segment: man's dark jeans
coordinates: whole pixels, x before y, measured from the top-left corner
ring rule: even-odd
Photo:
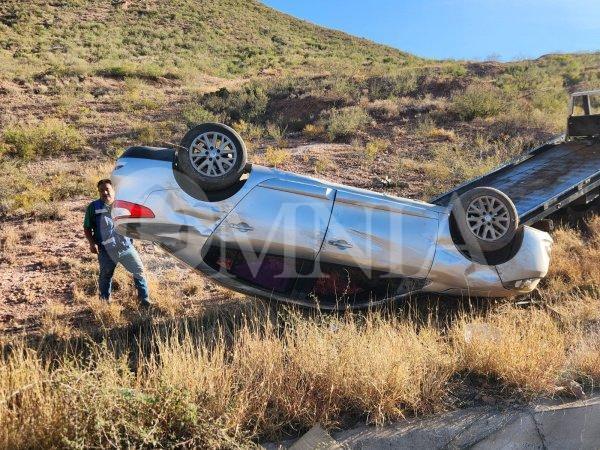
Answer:
[[[98,257],[100,267],[99,280],[99,285],[100,297],[105,300],[110,299],[112,284],[112,277],[117,264],[121,263],[125,269],[133,275],[136,288],[138,292],[138,297],[141,303],[145,304],[149,302],[149,294],[147,282],[143,273],[143,265],[140,257],[136,250],[133,246],[126,250],[117,254],[110,254],[100,245]]]

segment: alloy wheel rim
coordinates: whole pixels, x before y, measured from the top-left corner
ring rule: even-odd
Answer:
[[[510,215],[509,210],[505,203],[492,196],[482,196],[473,199],[467,207],[466,218],[468,226],[471,232],[478,238],[485,241],[495,241],[506,235],[509,229],[510,221]]]
[[[189,148],[188,152],[191,164],[196,171],[202,175],[210,178],[223,177],[233,170],[238,157],[238,152],[236,146],[230,138],[223,133],[210,131],[198,135],[193,141]]]

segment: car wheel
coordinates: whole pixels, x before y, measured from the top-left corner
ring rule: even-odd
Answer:
[[[488,187],[477,187],[462,194],[454,203],[452,207],[452,214],[461,237],[469,253],[473,255],[482,254],[499,250],[511,244],[517,232],[519,225],[519,217],[515,206],[509,197],[499,190]]]
[[[214,191],[228,188],[237,182],[243,174],[247,160],[247,152],[244,142],[235,130],[225,125],[217,123],[205,123],[196,126],[187,132],[181,142],[181,147],[177,152],[177,162],[178,168],[196,182],[199,187],[207,191]]]

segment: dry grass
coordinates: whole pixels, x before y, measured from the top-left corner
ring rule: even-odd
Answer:
[[[590,218],[584,231],[561,228],[555,234],[554,268],[538,297],[539,306],[521,308],[506,302],[480,313],[475,310],[449,321],[402,310],[357,314],[304,316],[294,311],[250,306],[228,312],[218,318],[190,318],[183,322],[175,303],[198,294],[204,288],[193,283],[181,283],[177,271],[168,272],[160,281],[150,279],[152,295],[164,317],[174,317],[173,321],[156,327],[151,335],[135,340],[116,336],[104,344],[87,343],[89,358],[64,350],[47,359],[47,351],[19,343],[8,345],[0,362],[0,447],[170,446],[179,445],[227,448],[252,445],[259,438],[278,438],[284,433],[302,431],[317,423],[333,428],[359,418],[366,422],[380,424],[414,414],[423,414],[454,407],[447,394],[472,374],[498,386],[500,395],[523,399],[566,391],[561,387],[577,381],[588,389],[600,383],[600,353],[598,324],[600,320],[600,265],[576,264],[594,256],[600,241],[600,218]],[[82,275],[81,294],[99,324],[107,331],[131,322],[131,315],[136,309],[136,293],[130,278],[123,270],[115,278],[116,301],[109,305],[97,301],[92,266],[76,268]],[[61,306],[49,303],[44,312],[45,331],[60,339],[69,335]],[[566,291],[561,288],[585,280],[589,288]]]
[[[558,229],[554,234],[557,243],[553,248],[552,262],[548,281],[549,287],[558,292],[569,292],[575,290],[587,290],[600,286],[600,239],[600,216],[595,216],[588,220],[586,234],[574,229],[564,228]]]
[[[525,314],[516,309],[509,308],[484,319],[464,319],[456,325],[454,340],[464,370],[484,376],[497,379],[511,388],[519,390],[526,394],[552,394],[566,362],[565,342],[567,338],[549,315],[542,311],[529,311]]]
[[[580,334],[575,341],[574,348],[570,356],[570,366],[573,373],[573,377],[579,379],[593,387],[597,387],[600,382],[600,331],[596,325],[596,330]]]
[[[349,415],[364,415],[369,421],[378,423],[402,417],[408,413],[422,413],[437,410],[447,382],[454,370],[456,362],[439,332],[429,326],[419,330],[412,326],[374,316],[361,324],[350,317],[308,320],[292,317],[278,327],[259,313],[236,328],[220,327],[212,339],[200,337],[184,330],[177,330],[155,341],[155,352],[149,356],[136,356],[137,371],[131,371],[126,361],[105,347],[93,346],[91,361],[68,357],[59,360],[54,367],[44,364],[36,353],[17,346],[0,364],[0,418],[0,444],[4,447],[51,446],[67,442],[72,446],[138,446],[169,445],[186,442],[188,446],[232,447],[257,436],[277,436],[283,429],[306,428],[317,422],[331,427]]]
[[[120,301],[112,301],[109,303],[96,297],[87,297],[85,301],[98,325],[103,329],[108,329],[123,325],[127,323],[126,319],[123,314],[124,306]]]
[[[44,229],[45,225],[40,223],[33,222],[24,226],[24,228],[20,234],[20,243],[30,245],[35,245],[39,243],[43,237],[45,231]]]
[[[0,356],[0,448],[166,447],[178,444],[189,447],[249,447],[256,439],[301,431],[318,422],[331,428],[357,418],[379,424],[405,416],[454,407],[446,395],[471,374],[484,378],[505,394],[519,398],[553,394],[557,385],[573,379],[589,387],[600,382],[599,322],[600,318],[600,219],[593,218],[585,231],[558,229],[551,272],[540,293],[528,298],[537,304],[523,310],[508,303],[446,322],[404,314],[362,314],[305,318],[295,313],[247,311],[244,320],[232,312],[220,321],[181,318],[190,314],[189,300],[202,296],[235,297],[229,290],[209,287],[176,271],[148,277],[155,306],[151,316],[138,311],[134,282],[121,268],[116,274],[113,304],[97,300],[97,262],[68,261],[65,278],[75,280],[72,299],[93,329],[108,334],[103,344],[87,343],[85,355],[62,350],[79,329],[63,304],[48,298],[40,311],[42,332],[52,334],[50,348],[7,342]],[[127,145],[175,142],[185,132],[181,117],[189,124],[215,120],[231,121],[252,147],[285,146],[287,111],[275,106],[310,99],[315,108],[297,119],[305,138],[349,141],[357,136],[367,161],[385,151],[417,193],[429,196],[485,171],[523,150],[524,138],[535,140],[564,127],[565,90],[597,79],[598,55],[558,55],[535,62],[510,63],[489,74],[477,75],[463,63],[427,62],[369,45],[366,53],[345,38],[328,39],[323,53],[321,31],[286,20],[283,27],[278,16],[240,1],[227,4],[228,20],[245,14],[270,24],[264,36],[258,20],[241,21],[256,30],[235,37],[215,12],[192,3],[137,12],[137,8],[119,11],[72,1],[59,6],[38,2],[38,12],[18,18],[24,23],[50,18],[45,33],[18,33],[21,27],[6,26],[9,44],[18,49],[12,57],[0,53],[0,75],[7,108],[0,136],[1,214],[26,213],[38,221],[59,220],[64,214],[52,207],[57,201],[95,195],[95,182],[109,174],[115,159]],[[15,262],[19,247],[49,242],[38,223],[17,228],[2,222],[0,233],[1,264]],[[187,30],[190,16],[174,10],[192,5],[200,24],[215,23],[230,41],[215,33],[208,42],[164,36],[158,23],[176,21],[178,30]],[[266,67],[308,74],[305,78],[214,80],[207,83],[201,70],[229,77],[262,72]],[[330,174],[338,169],[329,153],[305,159],[301,170]],[[135,339],[111,333],[154,322],[155,334]],[[294,164],[282,150],[273,149],[265,156],[271,165]],[[50,272],[65,265],[63,258],[41,259],[41,270]],[[372,178],[362,167],[349,176],[350,183]],[[255,40],[240,54],[240,36],[251,36]],[[201,96],[224,85],[235,90]],[[64,35],[64,23],[74,28],[70,36]],[[313,77],[322,72],[351,74]],[[53,170],[40,170],[40,159]],[[42,119],[49,110],[57,117]],[[478,135],[489,126],[490,136]],[[363,65],[366,54],[373,64]]]
[[[0,251],[3,256],[14,252],[18,243],[19,239],[19,233],[17,227],[4,225],[0,231]]]
[[[52,335],[61,338],[67,338],[72,335],[73,329],[69,324],[67,315],[68,311],[64,304],[52,301],[50,301],[45,305],[44,310],[41,316],[41,328],[43,333],[47,335]]]

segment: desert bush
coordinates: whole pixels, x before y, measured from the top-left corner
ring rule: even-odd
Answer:
[[[341,138],[348,138],[353,136],[359,131],[363,129],[371,120],[369,115],[361,107],[356,106],[339,109],[333,109],[329,111],[324,119],[325,128],[326,128],[329,139],[334,140]]]
[[[414,132],[417,136],[428,137],[432,130],[437,128],[436,124],[432,117],[428,115],[420,117],[415,124],[413,128]]]
[[[102,62],[96,70],[96,74],[102,76],[120,78],[141,78],[156,81],[161,77],[168,78],[180,78],[180,74],[178,72],[170,70],[153,63],[136,63],[124,61],[118,61],[116,62],[108,61],[106,62]]]
[[[192,127],[199,124],[209,122],[218,122],[220,118],[216,114],[195,103],[190,103],[183,108],[182,115],[185,122],[188,127]]]
[[[20,211],[27,213],[31,213],[41,204],[48,203],[51,199],[52,195],[50,189],[47,187],[39,187],[32,183],[26,185],[26,189],[19,193],[15,194],[10,198],[11,204],[10,206],[11,212]]]
[[[233,92],[223,88],[213,93],[205,94],[201,99],[199,104],[214,114],[224,114],[229,122],[236,122],[242,120],[253,123],[262,123],[269,99],[266,89],[259,82],[252,82],[245,85],[240,90]]]
[[[343,101],[348,104],[356,102],[360,96],[361,90],[361,84],[356,78],[343,75],[334,75],[322,80],[320,80],[315,83],[313,82],[310,90],[314,95],[327,97]]]
[[[367,109],[370,115],[376,118],[381,119],[389,120],[399,115],[399,104],[397,100],[386,99],[384,100],[377,100],[372,102],[367,105]]]
[[[384,139],[378,138],[371,140],[365,145],[364,149],[365,155],[369,161],[373,161],[378,154],[383,152],[389,148],[390,143]]]
[[[532,94],[531,103],[534,108],[539,110],[546,114],[551,114],[556,112],[563,116],[563,118],[566,117],[568,105],[568,97],[562,89],[548,89],[544,90],[540,89],[536,89]]]
[[[315,173],[319,174],[323,174],[324,173],[331,167],[332,163],[331,158],[327,155],[319,155],[314,161],[314,169]]]
[[[239,121],[234,123],[233,122],[232,126],[243,138],[247,143],[254,140],[259,139],[264,136],[264,130],[262,126],[258,125],[242,120]]]
[[[325,127],[321,124],[308,124],[304,127],[303,132],[303,134],[308,137],[312,139],[318,138],[322,136],[326,133]]]
[[[76,86],[68,85],[61,89],[56,97],[56,112],[59,117],[76,117],[78,114],[78,105],[84,95],[81,89],[77,89]]]
[[[163,143],[168,142],[172,139],[176,133],[175,127],[172,122],[155,122],[151,123],[140,123],[135,129],[137,140],[145,145],[163,145]]]
[[[443,128],[437,126],[436,122],[428,115],[424,117],[416,123],[414,130],[416,135],[427,138],[454,141],[457,139],[455,134],[453,130],[447,130]]]
[[[472,139],[455,142],[438,142],[431,146],[432,156],[431,160],[424,163],[422,167],[431,183],[426,189],[427,193],[431,195],[439,193],[453,185],[479,176],[488,172],[499,165],[520,154],[527,145],[522,138],[498,137],[477,134]],[[431,128],[427,133],[431,135],[435,135]],[[444,138],[449,139],[453,135],[449,135]]]
[[[265,158],[266,162],[269,166],[278,167],[284,164],[290,157],[290,155],[285,149],[273,147],[267,147],[265,154]]]
[[[108,177],[114,165],[110,161],[99,163],[88,163],[82,168],[77,162],[62,160],[48,161],[41,171],[38,161],[24,161],[20,159],[11,158],[0,162],[0,189],[3,193],[0,203],[0,212],[10,216],[16,214],[31,214],[40,220],[58,220],[64,215],[54,202],[84,196],[90,197],[97,194],[96,184],[99,179]]]
[[[268,137],[274,140],[278,143],[281,144],[284,140],[286,129],[276,124],[271,122],[267,122],[266,127],[266,133]]]
[[[75,128],[58,119],[49,118],[34,124],[11,127],[6,128],[3,133],[3,141],[7,145],[11,154],[26,159],[31,159],[66,154],[79,151],[85,143],[85,140],[81,133]]]
[[[416,70],[404,70],[397,75],[391,76],[381,76],[368,78],[365,83],[369,98],[371,101],[376,100],[384,100],[393,97],[397,97],[412,94],[417,88],[418,84],[419,72]]]
[[[38,221],[44,222],[51,221],[59,221],[65,219],[65,214],[63,210],[54,204],[43,204],[36,207],[32,212],[34,218]]]
[[[144,112],[150,110],[155,110],[160,108],[165,102],[165,96],[160,90],[156,90],[148,84],[136,78],[126,78],[125,81],[124,91],[117,100],[122,110],[131,113]]]
[[[493,86],[487,85],[474,84],[469,86],[465,91],[453,93],[451,100],[451,109],[461,120],[469,121],[478,118],[484,118],[494,116],[505,110],[506,106],[505,101],[500,90]]]
[[[453,61],[446,61],[440,68],[440,74],[444,75],[448,75],[453,78],[458,78],[467,75],[468,70],[464,63]]]

